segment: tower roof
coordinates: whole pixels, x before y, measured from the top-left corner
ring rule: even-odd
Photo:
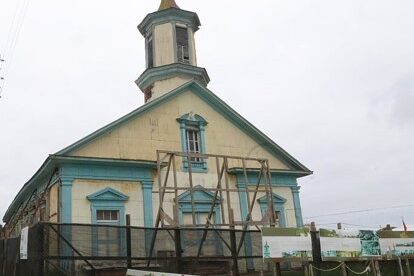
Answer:
[[[163,10],[171,8],[178,8],[180,7],[176,4],[175,0],[162,0],[160,6],[158,10],[160,11]]]

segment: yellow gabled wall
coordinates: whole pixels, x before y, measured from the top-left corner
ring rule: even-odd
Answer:
[[[271,169],[290,169],[283,162],[268,152],[253,139],[233,124],[195,94],[190,91],[187,91],[175,97],[155,108],[139,116],[124,123],[108,133],[102,135],[79,149],[72,152],[71,155],[76,156],[98,157],[109,158],[156,160],[156,150],[182,151],[179,123],[175,120],[186,113],[193,112],[201,116],[208,122],[205,131],[205,141],[207,153],[251,157],[264,158],[269,159]]]

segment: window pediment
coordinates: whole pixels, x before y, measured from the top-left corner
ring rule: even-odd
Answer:
[[[205,203],[211,204],[214,198],[214,193],[211,192],[205,189],[200,185],[198,185],[194,187],[194,194],[193,192],[194,197],[194,201],[196,204]],[[191,195],[190,191],[187,191],[182,194],[178,196],[178,202],[181,203],[191,203]],[[221,200],[219,196],[217,196],[215,204],[220,204]]]
[[[208,123],[203,117],[199,115],[192,112],[191,112],[184,115],[179,118],[177,118],[177,121],[182,124],[188,125],[201,126],[206,126]]]
[[[126,195],[116,190],[109,187],[108,187],[104,189],[87,196],[88,201],[127,201],[129,197]]]
[[[287,200],[284,198],[280,196],[273,193],[272,195],[273,199],[273,203],[276,204],[284,204]],[[259,204],[267,204],[267,197],[266,195],[258,199]]]

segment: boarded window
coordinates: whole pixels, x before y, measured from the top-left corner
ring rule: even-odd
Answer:
[[[177,54],[178,62],[190,64],[189,51],[189,45],[188,32],[187,28],[177,26],[176,29],[177,50]]]
[[[153,57],[153,39],[151,34],[147,39],[147,56],[148,58],[147,63],[148,61],[147,67],[149,68],[153,68],[154,64]]]

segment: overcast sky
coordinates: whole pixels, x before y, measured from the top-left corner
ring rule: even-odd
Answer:
[[[196,42],[199,66],[206,68],[211,78],[210,89],[300,161],[314,171],[314,175],[300,179],[302,205],[305,222],[313,221],[322,226],[338,222],[370,226],[384,225],[390,223],[400,226],[403,215],[407,224],[414,224],[414,202],[413,197],[414,167],[414,2],[410,0],[310,0],[280,1],[214,0],[204,1],[176,0],[181,8],[197,12],[203,25],[196,35]],[[0,0],[0,48],[5,45],[17,2],[30,1],[16,46],[0,103],[0,213],[1,217],[21,187],[32,176],[49,154],[59,150],[143,104],[143,95],[133,82],[144,70],[144,41],[136,27],[146,14],[155,11],[159,4],[158,0],[145,1],[131,0],[114,1],[100,0]],[[369,212],[311,218],[317,215],[411,204],[404,208],[389,208]]]

